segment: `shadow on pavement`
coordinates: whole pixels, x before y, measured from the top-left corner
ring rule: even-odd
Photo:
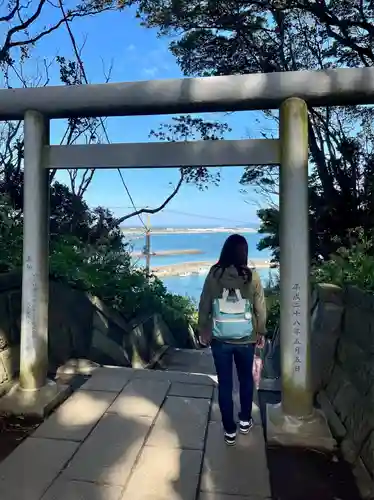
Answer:
[[[173,372],[131,370],[119,368],[113,370],[114,378],[102,379],[100,390],[88,384],[79,389],[28,439],[0,464],[0,497],[9,500],[222,500],[221,492],[229,493],[239,500],[249,494],[245,492],[249,483],[258,483],[259,493],[262,480],[255,477],[259,475],[262,450],[256,450],[256,433],[263,430],[258,426],[234,448],[224,446],[219,418],[211,418],[213,386],[199,385],[199,379],[190,379],[190,384],[177,381],[180,374]],[[359,496],[349,466],[334,457],[308,450],[277,448],[268,448],[267,453],[273,500],[358,500]],[[280,401],[280,394],[259,392],[259,403],[263,417],[266,404]],[[176,359],[173,367],[177,370],[183,369],[182,361]],[[202,353],[197,363],[202,371],[204,363]],[[203,452],[205,456],[203,480],[201,479]],[[265,500],[266,496],[257,493],[258,500]],[[209,375],[201,375],[203,380],[212,379]]]
[[[325,453],[314,450],[267,446],[267,456],[273,500],[361,500],[351,468],[342,458],[339,454]],[[281,402],[281,392],[259,391],[258,396],[264,432],[266,433],[266,404],[273,404]]]
[[[124,373],[122,388],[115,391],[103,386],[102,390],[87,390],[87,385],[80,388],[0,465],[0,498],[11,500],[196,500],[199,496],[203,454],[206,444],[208,423],[214,384],[208,376],[200,375],[205,380],[210,379],[210,397],[177,395],[182,390],[180,382],[171,383],[164,378],[173,379],[173,372],[153,372],[144,377],[138,370],[138,378],[133,378],[134,371],[123,369],[115,369],[117,382],[119,374]],[[225,485],[220,483],[220,476],[213,472],[208,477],[208,482],[214,491],[222,491]],[[201,392],[206,385],[199,386],[198,382],[187,385]],[[214,493],[200,497],[208,500],[215,500],[218,496]]]

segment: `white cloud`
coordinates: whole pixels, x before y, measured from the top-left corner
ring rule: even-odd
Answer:
[[[168,58],[169,52],[167,48],[168,47],[162,47],[164,48],[155,49],[149,52],[148,56],[150,61],[151,61],[161,69],[165,70],[169,70],[170,69],[170,65],[164,60]]]
[[[158,72],[158,67],[154,66],[150,66],[152,67],[144,68],[142,71],[143,75],[147,77],[154,78]]]

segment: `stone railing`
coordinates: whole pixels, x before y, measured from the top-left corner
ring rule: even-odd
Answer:
[[[59,367],[69,362],[70,366],[75,366],[73,360],[86,359],[98,364],[139,367],[150,367],[155,364],[168,346],[179,347],[193,347],[193,335],[181,346],[179,337],[175,338],[159,314],[151,313],[128,324],[119,313],[107,307],[99,299],[81,291],[72,289],[59,283],[50,281],[49,319],[49,371],[54,374]],[[7,391],[14,375],[18,373],[19,367],[20,320],[21,312],[21,273],[7,273],[0,276],[0,395]]]
[[[344,457],[352,466],[363,498],[374,498],[374,294],[363,292],[353,287],[349,287],[344,290],[324,284],[316,292],[316,307],[312,324],[312,363],[317,400],[324,411],[334,435],[340,446]]]
[[[345,459],[351,464],[363,498],[374,499],[374,294],[364,292],[354,287],[348,287],[344,290],[334,285],[323,284],[316,287],[312,294],[311,307],[311,369],[312,385],[317,403],[321,406],[327,418],[333,434],[339,445]],[[260,385],[260,390],[280,390],[280,336],[278,330],[272,342],[267,345]]]

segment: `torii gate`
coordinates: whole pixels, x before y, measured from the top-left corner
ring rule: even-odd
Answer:
[[[308,226],[308,129],[307,106],[374,104],[374,68],[348,69],[260,74],[108,84],[0,90],[0,120],[24,120],[24,225],[20,379],[14,398],[26,408],[31,401],[35,404],[56,397],[57,387],[47,381],[48,343],[48,170],[74,168],[129,168],[195,166],[244,166],[254,164],[280,164],[280,231],[281,263],[280,267],[282,400],[281,406],[268,406],[268,437],[295,444],[321,442],[321,438],[330,436],[325,419],[313,406],[310,371],[309,243]],[[174,143],[121,144],[56,146],[49,146],[49,120],[56,118],[167,114],[271,109],[280,107],[280,138],[274,140],[206,141]]]

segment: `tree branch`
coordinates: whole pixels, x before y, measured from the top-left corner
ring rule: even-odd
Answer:
[[[13,9],[10,11],[8,15],[1,17],[0,18],[0,22],[10,22],[13,18],[17,12],[19,8],[19,0],[17,0]]]
[[[126,220],[139,215],[144,214],[154,214],[159,212],[164,209],[167,204],[174,198],[179,191],[184,179],[184,175],[182,171],[178,183],[173,191],[164,201],[161,205],[156,208],[152,209],[143,208],[135,211],[122,217],[115,220],[113,226],[117,226],[121,224]]]
[[[8,33],[7,33],[3,47],[0,52],[1,56],[2,55],[8,52],[10,47],[15,45],[11,41],[13,35],[16,33],[27,29],[40,15],[46,0],[40,0],[36,10],[27,20],[9,29]],[[25,42],[14,42],[20,45],[20,44],[24,46]]]
[[[100,7],[94,4],[90,7],[78,7],[74,10],[69,11],[63,15],[64,16],[54,24],[48,28],[43,30],[36,35],[30,37],[22,40],[14,41],[11,39],[16,33],[23,32],[27,33],[28,28],[32,25],[37,22],[42,13],[42,10],[47,0],[39,0],[39,3],[34,13],[26,20],[9,29],[6,35],[3,45],[0,49],[0,62],[7,59],[10,49],[16,47],[23,47],[31,45],[58,29],[61,25],[67,21],[71,21],[76,18],[89,16],[89,15],[110,10],[114,8],[111,2],[108,2],[108,5]],[[17,0],[17,7],[16,11],[13,15],[20,10],[19,1]],[[7,17],[13,13],[14,8],[11,13]]]

